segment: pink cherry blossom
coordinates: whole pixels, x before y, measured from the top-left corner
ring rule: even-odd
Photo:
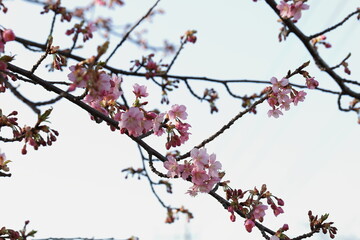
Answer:
[[[296,3],[291,5],[291,15],[292,15],[294,20],[296,21],[300,19],[301,17],[301,12],[302,10],[306,10],[309,9],[309,5],[305,4],[301,1],[297,1]]]
[[[74,83],[70,86],[73,90],[77,87],[82,88],[86,88],[87,83],[86,80],[85,76],[86,72],[85,68],[74,65],[72,66],[69,67],[69,68],[71,72],[67,75],[68,79]]]
[[[194,165],[189,162],[185,160],[184,164],[183,165],[183,172],[181,173],[181,177],[185,180],[190,176],[192,171],[194,167]]]
[[[281,115],[283,115],[283,113],[278,109],[274,108],[274,109],[268,111],[268,115],[269,117],[274,116],[272,117],[277,118]]]
[[[7,29],[2,32],[2,37],[3,41],[5,41],[6,42],[15,40],[15,36],[14,32],[10,29]]]
[[[180,105],[176,104],[174,105],[173,105],[171,110],[168,113],[170,120],[175,120],[177,118],[184,120],[188,119],[187,118],[186,107],[184,105]]]
[[[247,219],[244,224],[246,229],[249,233],[253,230],[252,229],[255,225],[255,224],[251,219]]]
[[[209,180],[209,177],[205,170],[196,168],[194,168],[191,173],[192,179],[192,181],[194,184],[199,186],[204,184],[205,181]]]
[[[121,115],[121,119],[119,122],[119,127],[121,130],[125,129],[127,130],[129,134],[136,137],[142,134],[143,130],[142,122],[144,117],[144,116],[143,112],[138,109],[140,108],[135,107],[131,107],[129,110]]]
[[[143,85],[140,85],[136,83],[137,84],[134,84],[133,88],[134,88],[133,92],[137,98],[146,97],[148,96],[147,89],[147,87]]]
[[[153,129],[154,133],[156,136],[160,136],[165,132],[164,128],[161,127],[162,122],[163,124],[165,113],[161,113],[159,114],[154,118],[153,123]]]
[[[203,168],[204,166],[204,165],[208,164],[209,160],[209,156],[205,148],[202,148],[200,149],[195,148],[191,150],[190,155],[194,162],[194,165],[198,168]]]
[[[280,16],[285,19],[293,17],[292,16],[291,9],[290,5],[283,1],[281,1],[280,4],[277,5],[277,9],[280,11]]]
[[[288,85],[289,83],[289,82],[287,78],[283,78],[279,81],[276,79],[278,78],[272,77],[270,81],[273,84],[272,89],[274,93],[278,93],[280,90],[282,88]]]
[[[179,165],[176,160],[172,155],[169,155],[167,158],[168,160],[164,162],[164,166],[168,171],[167,176],[172,177],[172,178],[176,176],[180,176],[180,174],[182,170],[183,166]]]
[[[302,102],[305,100],[305,95],[306,97],[307,93],[303,91],[301,91],[297,92],[297,93],[293,99],[293,102],[296,107],[299,101]]]
[[[122,78],[114,74],[112,77],[112,78],[110,81],[110,88],[105,97],[107,101],[108,100],[116,100],[124,93],[120,90],[121,88]]]
[[[269,209],[268,208],[268,206],[262,204],[260,205],[255,206],[255,208],[253,210],[253,214],[254,218],[259,220],[263,218],[265,215],[265,210]]]
[[[218,177],[219,175],[219,171],[222,167],[222,164],[218,161],[216,161],[216,156],[215,154],[211,154],[209,157],[209,175],[212,177]]]

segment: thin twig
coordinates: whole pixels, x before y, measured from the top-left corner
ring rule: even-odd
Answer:
[[[237,120],[247,113],[252,109],[258,105],[263,102],[268,98],[268,94],[267,94],[261,98],[253,103],[253,104],[243,111],[240,112],[225,125],[219,130],[208,138],[206,139],[196,146],[194,147],[196,148],[200,148],[204,146],[216,138],[226,130],[230,128]],[[178,159],[183,159],[189,157],[190,157],[190,151],[185,154],[179,157]]]
[[[126,41],[128,37],[135,28],[145,19],[149,16],[152,11],[157,5],[160,1],[161,0],[157,0],[156,2],[148,11],[131,29],[127,32],[119,43],[115,48],[110,55],[105,61],[106,64],[115,53],[122,44]]]
[[[166,75],[168,73],[175,62],[180,53],[183,48],[183,47],[186,42],[186,40],[184,41],[182,41],[180,46],[178,50],[173,58],[166,71]]]
[[[312,39],[324,34],[331,31],[335,29],[343,24],[348,20],[354,15],[360,13],[360,8],[357,9],[357,10],[351,13],[340,22],[331,27],[328,28],[320,32],[309,36],[310,39]]]
[[[140,147],[140,145],[138,145],[138,147],[142,160],[143,170],[145,171],[146,177],[148,180],[151,190],[161,205],[165,208],[169,208],[170,206],[165,205],[165,204],[159,196],[155,190],[153,184],[154,186],[154,182],[151,179],[146,169],[144,158],[145,160],[145,158]],[[149,155],[149,159],[151,159],[151,155]]]
[[[333,70],[337,68],[338,68],[343,65],[343,64],[351,55],[351,53],[350,53],[337,65],[330,68]]]
[[[10,89],[13,94],[20,100],[32,109],[36,114],[40,114],[40,110],[36,108],[35,104],[33,102],[29,100],[25,97],[19,92],[18,92],[16,88],[10,84],[6,78],[1,74],[0,75],[0,80],[4,82],[6,87]]]

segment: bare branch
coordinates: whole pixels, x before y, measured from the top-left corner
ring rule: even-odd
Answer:
[[[124,35],[122,39],[112,52],[109,57],[105,60],[105,62],[106,64],[115,53],[122,44],[126,41],[128,37],[135,28],[145,19],[149,16],[152,11],[157,5],[160,1],[161,0],[157,0],[156,2],[148,11],[131,29]]]

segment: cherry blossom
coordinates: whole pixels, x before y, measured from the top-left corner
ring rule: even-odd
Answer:
[[[159,114],[154,118],[153,123],[153,130],[155,135],[157,136],[161,136],[165,131],[163,127],[161,126],[164,120],[165,113],[161,113]]]
[[[309,89],[315,89],[317,86],[318,88],[319,82],[317,81],[312,77],[313,78],[307,78],[306,80],[306,84]]]
[[[277,5],[277,8],[280,12],[280,16],[283,18],[288,19],[286,18],[291,18],[292,14],[291,12],[291,8],[290,5],[283,1],[281,1],[280,4]]]
[[[164,162],[164,166],[168,171],[167,175],[170,177],[180,176],[180,172],[183,170],[183,166],[179,165],[176,160],[172,155],[170,155],[166,157],[168,160]]]
[[[273,117],[277,118],[281,115],[283,115],[283,113],[278,109],[274,108],[274,109],[268,111],[268,115],[269,117],[273,116]]]
[[[174,104],[176,105],[173,105],[171,110],[168,113],[170,120],[175,120],[177,118],[184,120],[186,120],[187,119],[186,106],[182,105]]]
[[[298,91],[300,92],[297,92],[293,99],[293,102],[296,107],[299,101],[302,102],[305,100],[305,95],[306,97],[307,93],[303,91]]]
[[[278,93],[280,90],[280,88],[282,88],[288,85],[289,81],[287,78],[283,78],[279,81],[276,79],[278,78],[272,77],[270,81],[273,85],[272,84],[272,89],[274,93]]]
[[[298,20],[301,18],[301,12],[302,10],[306,10],[309,9],[309,5],[305,4],[301,1],[297,1],[296,3],[291,5],[291,15],[293,16],[293,20],[297,21]]]
[[[140,85],[136,83],[136,84],[133,85],[134,90],[133,91],[133,92],[137,98],[146,97],[150,94],[147,93],[147,87],[143,85]]]
[[[119,122],[119,127],[122,131],[127,130],[129,134],[136,137],[141,135],[143,132],[143,125],[142,123],[144,116],[143,112],[138,109],[140,108],[134,107],[130,107],[129,110],[124,113],[121,114],[121,119]]]

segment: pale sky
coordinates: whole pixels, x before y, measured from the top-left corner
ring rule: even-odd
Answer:
[[[262,236],[255,228],[252,234],[247,233],[240,218],[233,224],[229,219],[230,214],[214,199],[206,194],[191,197],[185,194],[191,183],[173,179],[173,194],[168,195],[162,187],[157,190],[165,202],[173,206],[186,206],[196,217],[187,224],[184,215],[172,225],[165,224],[166,209],[162,208],[153,195],[146,179],[128,178],[120,170],[131,166],[142,167],[137,147],[130,139],[118,132],[111,132],[105,124],[91,122],[88,114],[64,99],[55,105],[50,120],[52,127],[61,133],[54,146],[29,151],[25,157],[20,154],[22,144],[0,144],[1,149],[12,162],[10,166],[13,177],[0,179],[1,200],[0,225],[21,230],[24,220],[30,220],[29,228],[37,230],[36,238],[60,237],[115,238],[124,239],[134,235],[143,240],[162,239],[184,239],[187,233],[191,239],[258,239]],[[360,240],[360,211],[357,205],[360,167],[358,138],[360,130],[355,113],[345,113],[338,110],[336,97],[322,92],[307,90],[306,100],[277,119],[267,117],[269,106],[265,103],[259,107],[257,115],[246,115],[225,133],[207,146],[208,152],[216,154],[226,173],[224,180],[230,180],[233,188],[249,189],[266,184],[271,192],[285,200],[285,213],[275,218],[270,211],[264,223],[275,231],[285,223],[289,224],[288,236],[294,237],[309,231],[307,213],[311,209],[316,214],[330,213],[330,219],[339,230],[337,238]],[[158,6],[166,12],[143,26],[148,29],[147,38],[156,45],[161,44],[163,39],[178,43],[180,37],[187,29],[197,29],[198,42],[186,47],[171,70],[171,74],[201,76],[223,79],[240,79],[269,80],[273,76],[280,78],[310,59],[308,70],[319,82],[321,87],[339,90],[327,75],[319,71],[298,39],[292,35],[284,42],[279,43],[277,37],[280,25],[275,14],[264,1],[254,2],[250,0],[221,2],[210,0],[163,1]],[[219,91],[220,99],[217,104],[220,113],[209,115],[209,104],[199,102],[188,93],[184,84],[170,95],[171,104],[185,104],[188,109],[188,121],[192,126],[190,140],[180,150],[187,151],[215,132],[241,110],[241,102],[231,99],[220,85],[191,82],[199,95],[205,88],[214,87]],[[4,1],[10,11],[5,15],[0,13],[0,24],[7,28],[12,28],[17,36],[43,43],[48,33],[50,15],[37,14],[42,10],[20,1]],[[349,67],[352,73],[349,79],[358,80],[360,75],[359,21],[353,18],[339,29],[326,35],[333,47],[329,49],[321,48],[320,52],[330,65],[337,65],[350,51]],[[297,24],[307,34],[316,33],[340,21],[357,7],[359,2],[354,0],[338,1],[307,1],[310,6]],[[115,17],[116,26],[138,20],[155,1],[125,1],[125,7],[109,13]],[[37,117],[18,100],[8,94],[0,94],[0,107],[5,112],[19,110],[20,125],[35,123]],[[160,105],[161,91],[146,79],[124,76],[123,89],[128,91],[134,83],[147,85],[150,94],[148,109],[156,107],[166,112],[171,106]],[[127,70],[131,67],[130,61],[149,53],[137,49],[130,44],[125,44],[110,62],[112,66]],[[19,43],[11,42],[6,45],[6,52],[17,55],[15,63],[28,69],[40,55],[29,54]],[[37,102],[55,96],[24,84],[19,90]],[[62,37],[68,25],[57,22],[58,31],[53,42],[67,48],[71,41]],[[265,86],[233,85],[236,94],[250,94],[260,91]],[[41,69],[37,74],[50,80],[66,80],[66,70],[52,75]],[[88,51],[83,50],[77,55],[91,56],[95,47],[103,42],[102,38],[94,37]],[[165,138],[151,138],[148,142],[164,153]],[[290,82],[302,84],[304,79],[297,75]],[[331,239],[319,233],[314,239]],[[352,99],[344,98],[344,107]],[[133,101],[131,94],[127,94],[129,102]],[[117,37],[109,48],[115,47]],[[344,78],[343,69],[337,70]],[[62,1],[67,5],[73,1]],[[153,173],[151,179],[158,180]],[[162,59],[161,53],[156,59]]]

